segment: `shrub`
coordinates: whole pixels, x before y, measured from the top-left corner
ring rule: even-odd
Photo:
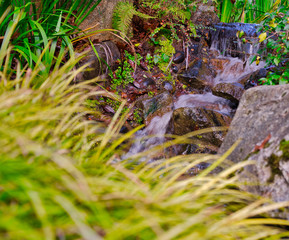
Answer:
[[[280,6],[275,12],[266,14],[265,19],[261,22],[261,26],[259,30],[262,32],[263,39],[260,39],[260,41],[264,40],[265,48],[260,50],[260,54],[264,53],[267,66],[274,70],[269,74],[267,78],[261,80],[263,84],[270,85],[281,84],[285,84],[289,82],[289,63],[288,59],[289,55],[289,6]]]

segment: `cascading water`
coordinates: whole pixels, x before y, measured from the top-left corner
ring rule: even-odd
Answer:
[[[160,117],[158,116],[154,117],[146,128],[137,132],[135,136],[135,140],[129,151],[123,156],[123,160],[136,154],[150,149],[156,146],[164,143],[165,139],[165,135],[168,129],[169,123],[171,119],[173,111],[167,113]],[[182,95],[175,101],[174,106],[174,110],[181,108],[190,107],[188,108],[207,106],[209,102],[217,108],[219,112],[229,115],[231,114],[227,106],[227,100],[213,95],[209,92],[204,94],[196,94]],[[152,155],[148,154],[143,158],[139,161],[143,161],[151,159]]]
[[[173,112],[169,112],[160,117],[158,116],[157,116],[152,119],[150,123],[145,129],[141,130],[138,131],[135,135],[135,140],[129,151],[123,156],[123,160],[124,159],[128,158],[140,152],[150,149],[155,146],[162,144],[165,140],[165,136],[168,126],[170,120]],[[140,161],[149,159],[152,157],[149,153],[146,157],[139,160]]]
[[[263,63],[257,65],[254,63],[249,65],[249,56],[256,54],[259,47],[259,44],[251,44],[256,42],[257,35],[256,32],[257,25],[253,24],[220,24],[215,25],[216,29],[211,35],[211,49],[219,51],[219,55],[217,58],[222,59],[225,63],[224,68],[218,71],[216,76],[213,80],[213,85],[220,83],[235,83],[238,79],[263,67]],[[163,144],[166,139],[164,135],[168,132],[169,123],[174,112],[170,111],[161,116],[155,116],[144,129],[136,133],[135,141],[128,152],[123,157],[123,159],[129,158],[135,154],[148,150],[155,146]],[[227,100],[223,98],[215,96],[209,91],[202,94],[195,94],[183,95],[174,100],[173,106],[173,110],[182,108],[206,107],[209,105],[213,105],[213,109],[225,115],[231,115],[232,113]],[[236,36],[237,31],[243,31],[247,38],[251,38],[250,43],[243,44]],[[152,157],[147,153],[147,157],[141,160],[148,160]],[[149,138],[148,136],[154,136]]]
[[[220,56],[219,58],[221,58],[225,60],[228,60],[228,62],[222,71],[218,71],[217,75],[214,79],[214,85],[215,85],[222,82],[232,83],[246,75],[256,71],[257,70],[264,67],[265,63],[264,62],[260,62],[257,66],[255,62],[254,62],[250,64],[248,60],[245,62],[238,58]]]
[[[214,26],[214,30],[211,31],[211,48],[219,50],[222,56],[238,57],[245,60],[247,57],[257,53],[259,46],[256,29],[257,31],[258,24],[231,23],[219,23]],[[237,33],[243,31],[245,37],[247,42],[243,44],[241,40],[237,37]]]

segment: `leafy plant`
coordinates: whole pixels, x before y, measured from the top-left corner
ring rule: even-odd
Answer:
[[[257,0],[253,1],[247,0],[238,0],[234,1],[230,0],[226,0],[224,1],[219,1],[220,7],[220,18],[221,22],[237,22],[250,23],[255,22],[253,23],[258,23],[263,20],[266,13],[275,11],[278,6],[278,5],[282,5],[281,0]]]
[[[221,15],[220,21],[223,22],[229,22],[231,17],[231,15],[233,8],[233,4],[231,0],[225,0],[220,4],[222,4],[221,7],[221,12],[220,17]]]
[[[134,73],[134,68],[132,65],[136,64],[139,65],[141,57],[140,54],[136,54],[136,57],[130,54],[126,51],[125,50],[124,59],[119,66],[115,71],[109,74],[111,78],[112,83],[111,88],[115,90],[120,86],[124,88],[127,84],[132,83],[134,80],[133,76],[132,78],[133,71]]]
[[[30,68],[39,66],[42,73],[48,75],[55,65],[59,65],[62,61],[58,56],[62,55],[67,47],[71,57],[74,57],[73,45],[69,36],[73,33],[77,31],[77,25],[81,23],[90,12],[97,6],[100,1],[94,2],[90,0],[88,5],[85,1],[55,0],[52,5],[51,1],[43,0],[37,2],[32,0],[26,1],[17,0],[9,1],[5,0],[0,3],[0,8],[2,12],[0,23],[0,42],[2,38],[2,44],[1,48],[2,54],[7,50],[9,46],[13,46],[11,54],[5,63],[12,67],[9,69],[15,69],[16,60],[24,67],[27,63]],[[0,67],[2,67],[3,60],[0,59]]]
[[[190,19],[191,15],[191,11],[194,6],[195,6],[194,1],[180,0],[175,1],[159,0],[142,0],[142,2],[141,2],[144,7],[148,7],[156,11],[156,13],[157,17],[162,18],[164,17],[178,20],[184,23],[185,21]]]
[[[142,110],[138,108],[134,110],[133,113],[133,120],[140,125],[141,124],[143,123],[143,117],[142,119],[141,114]]]
[[[117,30],[118,30],[126,35],[128,34],[129,27],[131,26],[131,22],[134,15],[139,16],[139,17],[148,19],[149,18],[154,18],[146,14],[140,12],[136,10],[132,3],[128,1],[122,2],[123,1],[119,1],[116,6],[113,13],[112,24],[113,28]]]
[[[269,74],[266,79],[261,79],[262,83],[267,85],[284,84],[289,82],[289,63],[288,59],[289,55],[289,6],[280,6],[276,12],[265,14],[265,20],[261,24],[259,31],[262,32],[259,37],[260,39],[259,41],[264,43],[265,47],[260,50],[260,54],[266,55],[266,62],[267,66],[273,68],[273,72]]]
[[[163,36],[162,36],[158,42],[159,42],[160,47],[161,48],[157,49],[156,53],[153,58],[153,60],[154,64],[158,65],[158,66],[163,72],[167,72],[168,71],[168,67],[175,51],[174,47],[172,46],[172,42]]]

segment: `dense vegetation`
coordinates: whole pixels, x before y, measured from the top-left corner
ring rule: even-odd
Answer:
[[[224,162],[232,149],[222,157],[209,155],[178,156],[170,159],[149,164],[136,164],[137,157],[124,161],[120,161],[121,156],[137,128],[126,134],[119,133],[129,111],[123,111],[125,103],[121,103],[108,128],[95,121],[88,120],[90,112],[97,113],[87,105],[87,99],[93,96],[104,96],[114,99],[119,97],[105,91],[92,91],[96,79],[75,84],[73,79],[87,66],[75,67],[82,56],[75,58],[72,42],[70,36],[83,18],[87,5],[81,5],[81,1],[56,1],[54,6],[43,0],[42,9],[36,9],[34,2],[12,1],[12,6],[8,6],[9,1],[0,1],[1,8],[0,25],[1,40],[0,59],[0,156],[0,238],[5,240],[74,239],[94,240],[99,239],[256,239],[278,239],[289,236],[287,228],[289,221],[271,218],[267,213],[275,209],[286,207],[289,203],[273,203],[268,199],[255,196],[240,190],[242,186],[234,172],[253,162],[245,162],[234,165],[227,163],[228,168],[212,176],[211,171]],[[212,166],[195,177],[186,177],[186,172],[200,162],[213,162]],[[184,140],[180,138],[167,143],[173,144]]]

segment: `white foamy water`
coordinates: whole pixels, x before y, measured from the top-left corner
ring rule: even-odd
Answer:
[[[129,151],[123,156],[123,160],[124,159],[128,158],[136,154],[152,148],[153,147],[162,144],[165,140],[165,134],[167,130],[168,125],[172,115],[172,111],[167,113],[160,117],[158,116],[154,117],[146,128],[137,132],[135,136],[135,140]],[[149,153],[146,158],[141,159],[140,161],[149,159],[150,158]]]
[[[208,92],[204,94],[194,94],[184,95],[180,96],[174,105],[175,109],[187,107],[189,108],[207,106],[211,104],[212,106],[215,105],[216,110],[225,114],[230,114],[230,113],[227,106],[228,105],[228,101],[223,98],[219,97],[216,96],[209,92]]]
[[[237,82],[237,80],[243,77],[264,67],[265,63],[264,62],[260,62],[258,66],[254,61],[251,65],[250,63],[250,59],[245,62],[237,58],[227,57],[220,57],[221,59],[228,60],[228,64],[225,65],[223,70],[218,72],[216,77],[214,79],[214,85],[219,84],[217,83],[225,82],[230,83]]]

